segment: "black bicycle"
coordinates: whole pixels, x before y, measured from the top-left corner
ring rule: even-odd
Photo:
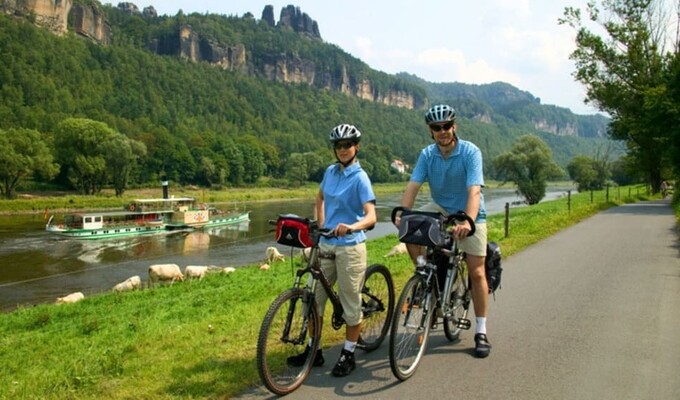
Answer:
[[[392,323],[389,345],[389,354],[391,370],[399,380],[404,381],[414,374],[425,352],[430,331],[437,323],[439,318],[443,318],[443,326],[446,337],[451,341],[457,340],[462,329],[469,329],[472,323],[467,317],[471,301],[470,282],[464,253],[458,249],[458,241],[452,237],[448,228],[453,223],[467,220],[472,228],[469,237],[475,233],[474,221],[462,211],[447,217],[437,213],[417,211],[397,206],[392,213],[392,221],[395,222],[397,213],[401,212],[399,235],[402,242],[427,246],[426,256],[418,256],[414,275],[408,280],[398,300]]]
[[[314,295],[317,285],[321,284],[328,296],[333,309],[331,326],[338,331],[345,323],[343,316],[343,309],[338,296],[326,276],[320,268],[319,258],[332,256],[319,252],[319,241],[321,237],[333,238],[333,230],[320,228],[315,221],[289,214],[280,216],[277,222],[277,242],[301,248],[311,248],[305,268],[298,269],[292,287],[279,295],[270,306],[261,325],[257,346],[257,364],[260,377],[265,386],[272,392],[278,395],[285,395],[295,390],[304,382],[312,367],[321,336],[321,330],[317,328],[321,322]],[[386,336],[391,322],[394,308],[394,289],[391,274],[384,265],[374,264],[367,268],[362,289],[362,308],[363,316],[362,329],[357,347],[369,352],[378,348]],[[311,338],[311,348],[307,358],[301,366],[289,365],[287,358],[303,353]]]

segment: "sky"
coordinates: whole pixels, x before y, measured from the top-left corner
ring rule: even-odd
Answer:
[[[174,15],[181,9],[185,14],[194,12],[241,16],[249,11],[259,20],[266,5],[273,5],[275,21],[279,20],[281,9],[291,4],[317,22],[323,41],[336,45],[375,69],[391,74],[406,72],[431,82],[458,82],[470,84],[484,84],[499,81],[506,82],[541,99],[541,103],[570,108],[575,114],[592,114],[599,111],[584,103],[585,88],[572,77],[576,67],[569,57],[575,47],[575,30],[557,22],[567,5],[585,10],[586,0],[487,0],[465,1],[441,0],[344,0],[340,1],[308,0],[265,1],[255,0],[156,0],[143,2],[133,1],[140,9],[152,5],[160,15]]]

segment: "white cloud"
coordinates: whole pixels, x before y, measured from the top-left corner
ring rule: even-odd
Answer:
[[[524,20],[529,19],[532,13],[531,11],[531,7],[528,0],[515,0],[511,1],[503,0],[494,0],[490,2],[490,7],[495,10],[494,14],[502,16],[503,19],[508,19],[510,20],[518,18]]]
[[[520,80],[519,76],[502,69],[495,68],[484,59],[468,60],[464,53],[459,50],[452,50],[444,48],[430,49],[417,54],[415,65],[417,69],[427,71],[427,77],[434,82],[451,82],[456,81],[470,83],[488,83],[498,81],[504,81],[513,84],[517,84]]]
[[[354,41],[358,54],[356,54],[357,57],[363,60],[369,59],[373,59],[374,57],[373,45],[371,39],[364,37],[356,37]]]

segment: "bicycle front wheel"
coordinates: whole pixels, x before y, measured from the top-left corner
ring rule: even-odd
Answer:
[[[469,305],[469,293],[468,278],[466,274],[457,273],[451,292],[451,296],[447,305],[444,318],[444,329],[445,335],[450,341],[454,341],[458,340],[462,329],[461,326],[464,326],[461,321],[467,320]]]
[[[266,314],[261,326],[257,346],[257,360],[258,372],[263,383],[271,392],[282,396],[288,394],[298,388],[304,381],[312,368],[320,337],[320,330],[317,329],[319,317],[315,301],[302,289],[297,288],[288,290],[275,299]],[[302,354],[309,342],[312,337],[311,349],[304,360],[292,363],[289,358]]]
[[[434,310],[429,301],[428,290],[425,279],[419,275],[415,275],[407,282],[398,300],[391,328],[389,348],[390,365],[393,373],[399,380],[403,381],[411,377],[415,372],[424,354],[428,340],[430,328]]]
[[[392,278],[388,269],[383,265],[376,264],[369,267],[366,272],[364,283],[362,289],[362,310],[364,318],[362,324],[362,329],[357,346],[368,352],[377,349],[383,341],[388,331],[392,319],[394,304],[394,290]]]

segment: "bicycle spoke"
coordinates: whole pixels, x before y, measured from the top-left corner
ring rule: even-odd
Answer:
[[[287,361],[289,357],[295,356],[304,352],[310,338],[315,332],[314,322],[318,320],[316,308],[303,301],[304,291],[300,289],[291,289],[280,296],[273,302],[263,321],[259,336],[257,353],[258,371],[263,382],[268,389],[274,393],[284,395],[291,392],[301,385],[311,369],[313,361],[312,353],[299,365],[293,365]],[[318,343],[318,338],[315,338],[314,349]]]
[[[392,371],[398,379],[404,380],[413,375],[425,351],[430,328],[430,322],[433,310],[423,303],[427,297],[425,281],[419,276],[414,276],[407,283],[397,303],[397,310],[393,320],[392,329],[390,337],[390,363]]]
[[[394,291],[391,276],[387,268],[381,265],[373,265],[367,269],[366,277],[362,291],[362,308],[364,316],[361,334],[359,340],[359,347],[367,351],[371,351],[379,347],[386,335],[389,329],[389,324],[392,318],[394,298]]]

